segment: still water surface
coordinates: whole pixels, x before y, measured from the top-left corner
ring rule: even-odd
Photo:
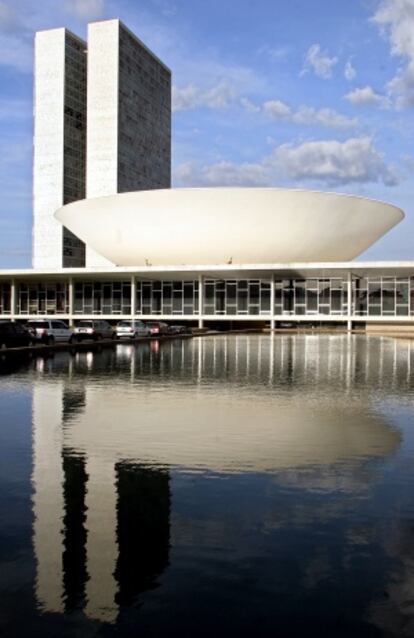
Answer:
[[[6,371],[0,378],[0,631],[1,637],[144,636],[370,636],[414,636],[414,342],[340,335],[267,336],[253,335],[122,345],[97,353],[58,353],[51,359],[40,358]]]

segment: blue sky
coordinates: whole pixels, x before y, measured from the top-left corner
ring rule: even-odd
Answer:
[[[87,21],[119,17],[173,70],[173,186],[257,185],[290,186],[353,193],[392,202],[405,210],[406,220],[362,256],[368,259],[414,259],[414,0],[289,0],[237,0],[67,0],[34,2],[30,0],[0,0],[0,267],[27,267],[31,262],[32,75],[34,31],[40,29],[64,26],[85,37]]]

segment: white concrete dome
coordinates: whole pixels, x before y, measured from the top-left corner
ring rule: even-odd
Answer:
[[[74,202],[59,209],[54,215],[61,223],[92,248],[118,266],[213,264],[223,264],[231,261],[238,264],[348,261],[359,255],[402,219],[405,215],[397,207],[377,201],[349,195],[277,188],[198,188],[194,189],[173,189],[132,192]]]

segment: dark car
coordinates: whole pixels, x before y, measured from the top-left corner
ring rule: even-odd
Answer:
[[[34,337],[20,324],[15,322],[8,321],[0,323],[0,351],[3,351],[9,348],[23,347],[32,345],[34,341]]]
[[[170,327],[169,325],[167,332],[171,335],[188,335],[192,334],[191,328],[189,326],[179,325],[171,325]]]

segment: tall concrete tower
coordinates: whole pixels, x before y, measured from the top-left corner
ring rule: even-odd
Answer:
[[[65,29],[64,28],[38,32],[35,38],[34,120],[33,210],[33,268],[47,268],[76,267],[85,265],[85,247],[83,243],[54,219],[53,214],[56,209],[65,204],[85,197],[86,127],[86,43]]]
[[[171,72],[145,45],[118,20],[91,23],[88,28],[87,155],[86,194],[88,198],[114,194],[122,192],[170,187],[171,179]],[[111,265],[108,261],[87,247],[87,266]]]
[[[35,50],[35,83],[34,182],[33,267],[38,268],[83,267],[111,267],[111,263],[90,249],[54,219],[53,215],[57,208],[72,201],[129,191],[171,187],[171,72],[145,45],[117,19],[89,24],[87,44],[63,28],[36,33]]]

